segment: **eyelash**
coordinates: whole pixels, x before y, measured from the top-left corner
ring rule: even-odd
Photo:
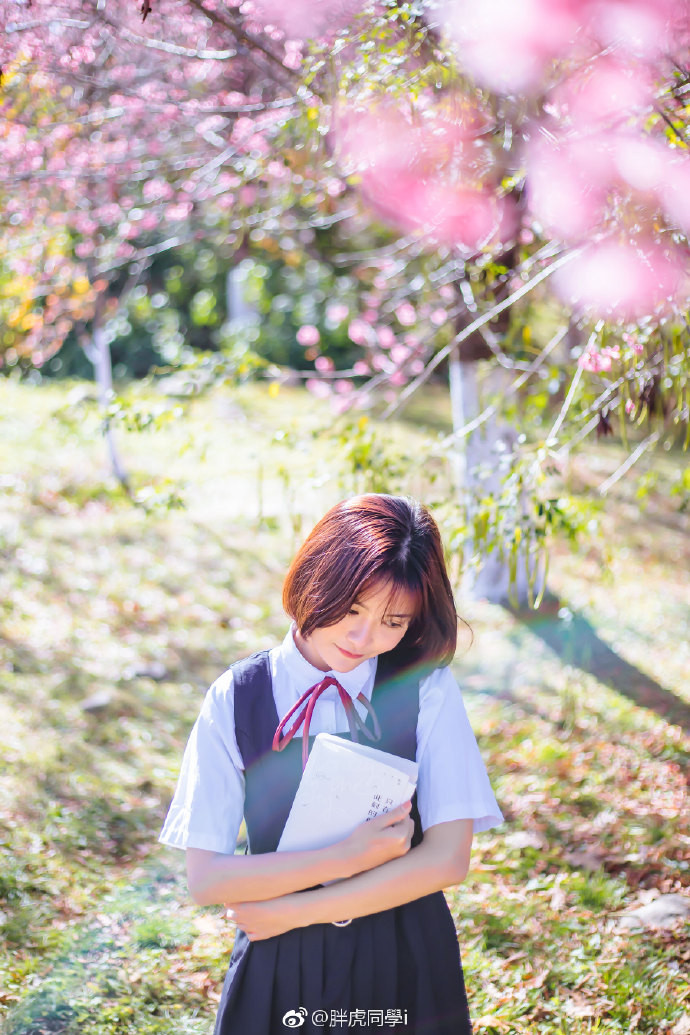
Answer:
[[[386,624],[390,628],[395,629],[399,629],[404,627],[403,623],[390,621],[381,624]],[[354,608],[351,608],[347,614],[354,615],[359,614]]]

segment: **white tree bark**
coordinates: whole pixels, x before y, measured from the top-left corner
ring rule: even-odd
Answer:
[[[452,460],[457,491],[466,506],[470,523],[481,496],[500,496],[502,479],[513,455],[517,439],[515,430],[501,423],[492,415],[467,435],[459,435]],[[511,603],[526,606],[529,600],[527,567],[524,556],[520,556],[515,581],[511,584],[509,562],[494,551],[483,556],[478,570],[466,563],[463,590],[471,597],[501,604]],[[455,352],[449,362],[449,382],[454,432],[459,432],[480,414],[480,391],[477,362],[461,362]],[[510,373],[499,367],[493,367],[485,379],[484,386],[492,395],[506,388]],[[466,549],[466,561],[475,553],[476,544],[469,542]],[[540,588],[538,584],[533,591],[538,595]]]
[[[244,287],[246,274],[240,263],[228,270],[226,278],[226,304],[227,322],[240,324],[255,323],[259,317],[255,308],[245,299]]]
[[[92,340],[84,345],[84,350],[93,367],[98,390],[99,401],[103,415],[103,428],[112,474],[125,489],[129,490],[127,473],[119,455],[112,428],[107,417],[107,409],[113,397],[112,365],[110,347],[105,335],[105,330],[98,313],[94,319]]]

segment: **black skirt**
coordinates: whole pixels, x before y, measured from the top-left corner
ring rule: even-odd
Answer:
[[[218,1012],[214,1035],[277,1035],[294,1027],[304,1033],[397,1031],[409,1035],[472,1035],[455,927],[442,891],[407,904],[357,919],[345,927],[316,924],[251,944],[244,933],[238,930]]]

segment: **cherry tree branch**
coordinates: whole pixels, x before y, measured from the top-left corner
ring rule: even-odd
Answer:
[[[295,82],[299,82],[301,77],[286,67],[280,57],[258,37],[246,30],[240,23],[238,18],[234,18],[228,13],[228,17],[220,14],[219,10],[210,10],[206,8],[201,0],[187,0],[190,6],[202,13],[207,19],[224,27],[238,42],[242,41],[250,51],[257,51],[264,55],[275,70],[280,69],[279,81],[282,81],[282,85],[291,88]]]
[[[560,268],[580,254],[582,248],[576,248],[561,256],[520,288],[468,325],[447,345],[437,352],[421,374],[408,385],[398,398],[384,413],[383,418],[387,419],[397,412],[418,388],[427,381],[433,372],[452,352],[460,344],[494,318],[530,292],[539,284],[551,276]]]
[[[624,476],[627,472],[648,449],[655,445],[661,436],[664,429],[660,428],[645,438],[626,459],[598,488],[599,495],[605,496],[609,489]]]
[[[557,440],[557,435],[570,407],[583,373],[583,368],[578,365],[563,403],[560,411],[545,441],[547,446],[554,446]],[[603,322],[598,322],[595,328],[588,339],[587,348],[594,343],[603,326]]]
[[[563,339],[569,329],[565,326],[560,328],[526,370],[518,376],[506,390],[505,395],[509,395],[520,388],[543,364],[553,350]],[[495,413],[498,408],[496,404],[492,403],[483,410],[479,415],[459,429],[455,431],[442,440],[437,448],[443,451],[455,442],[473,432]]]

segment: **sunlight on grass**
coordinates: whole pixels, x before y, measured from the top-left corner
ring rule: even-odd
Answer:
[[[2,473],[0,604],[0,750],[7,769],[0,790],[0,1006],[7,1034],[200,1035],[209,1031],[233,940],[219,910],[198,910],[186,896],[182,854],[156,846],[157,833],[173,790],[183,745],[207,685],[233,661],[280,639],[287,624],[280,605],[281,578],[296,543],[325,506],[344,495],[368,488],[365,460],[376,468],[377,485],[438,500],[447,490],[447,471],[418,461],[439,430],[423,423],[425,407],[444,419],[435,396],[419,403],[418,412],[388,426],[337,424],[329,410],[295,388],[270,397],[264,385],[249,385],[183,404],[142,386],[130,393],[137,421],[154,408],[158,423],[139,433],[116,426],[136,494],[153,486],[153,494],[136,506],[108,479],[98,416],[89,386],[50,385],[35,389],[0,380],[0,466]],[[678,633],[688,619],[685,579],[690,549],[658,497],[630,521],[631,500],[622,489],[603,515],[604,533],[578,556],[556,548],[550,580],[565,609],[591,631],[582,643],[602,642],[626,677],[588,670],[584,648],[558,653],[547,629],[483,602],[459,601],[475,635],[473,645],[464,642],[454,665],[507,825],[477,837],[469,879],[448,893],[459,934],[477,1035],[613,1035],[669,1033],[688,1005],[687,948],[681,929],[625,935],[610,930],[611,915],[636,905],[644,893],[680,891],[688,885],[688,842],[682,823],[687,745],[680,728],[627,695],[625,679],[655,680],[658,694],[690,702],[688,645]],[[171,487],[187,500],[185,511],[165,508]],[[571,618],[550,616],[557,630]]]

